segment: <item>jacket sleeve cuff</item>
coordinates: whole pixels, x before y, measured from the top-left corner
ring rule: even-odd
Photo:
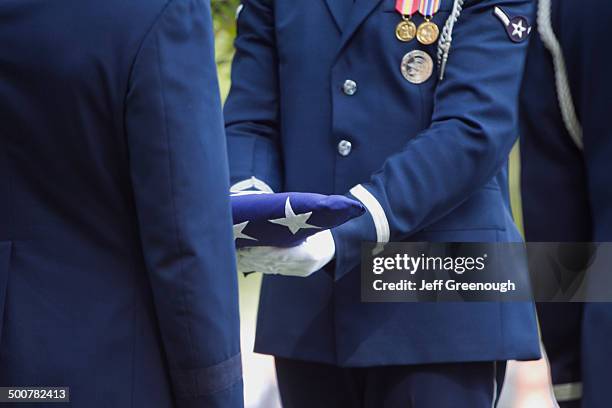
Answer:
[[[269,192],[276,191],[281,191],[282,181],[280,176],[281,172],[281,161],[277,150],[277,146],[271,140],[261,137],[232,134],[228,134],[227,141],[230,169],[230,175],[232,187],[231,191],[242,191],[252,189]]]
[[[237,182],[235,182],[230,188],[230,193],[239,193],[247,191],[251,191],[255,190],[261,192],[270,193],[274,193],[271,187],[265,182],[261,180],[254,176],[251,177]]]
[[[230,387],[212,394],[191,398],[176,398],[176,408],[244,408],[243,385],[242,380]]]
[[[206,399],[213,399],[215,395],[236,387],[237,384],[242,384],[242,374],[241,355],[237,354],[232,357],[215,365],[203,368],[187,369],[172,369],[170,372],[173,384],[173,390],[177,401],[184,401],[184,405],[179,404],[180,408],[184,406],[191,407],[186,403],[191,400]]]
[[[360,264],[362,243],[367,242],[375,242],[379,243],[375,251],[381,250],[385,243],[389,242],[390,233],[389,224],[383,208],[375,197],[363,185],[357,185],[350,190],[349,197],[359,200],[366,208],[367,214],[352,220],[340,226],[333,229],[332,233],[336,247],[336,255],[334,269],[334,279],[339,280],[348,273]]]

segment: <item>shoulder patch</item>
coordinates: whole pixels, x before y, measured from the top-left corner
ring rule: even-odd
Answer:
[[[516,16],[512,17],[499,7],[496,6],[493,13],[502,23],[511,41],[518,43],[525,41],[530,35],[532,28],[527,18],[523,16]]]

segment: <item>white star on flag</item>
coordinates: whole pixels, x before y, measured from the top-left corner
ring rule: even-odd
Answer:
[[[239,238],[244,239],[257,241],[257,239],[247,235],[247,234],[243,233],[243,231],[246,227],[250,221],[246,221],[235,225],[233,225],[233,229],[234,241]]]
[[[321,228],[307,223],[308,219],[312,216],[312,212],[308,212],[303,214],[295,214],[291,206],[290,199],[288,196],[285,205],[285,217],[277,219],[269,220],[269,222],[285,226],[295,235],[299,230],[304,229],[319,229]]]
[[[513,36],[517,36],[522,39],[523,38],[523,34],[526,30],[527,32],[527,28],[523,26],[523,21],[521,20],[520,19],[518,23],[512,23],[512,25],[514,28],[514,30],[512,34]]]

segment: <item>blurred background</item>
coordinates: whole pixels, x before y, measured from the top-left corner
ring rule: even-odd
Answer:
[[[216,58],[222,97],[225,98],[229,90],[231,61],[233,56],[233,42],[236,32],[236,12],[241,0],[212,0],[212,7],[215,31],[216,49]]]
[[[257,310],[261,280],[261,274],[252,274],[247,278],[239,276],[243,364],[246,408],[281,408],[276,385],[274,366],[272,357],[253,353]],[[552,406],[547,363],[543,360],[538,362],[513,363],[509,365],[505,389],[500,402],[500,408],[543,408]],[[236,12],[241,0],[211,0],[213,13],[216,43],[216,58],[222,99],[225,100],[231,84],[230,77],[233,52],[233,43],[236,33]],[[518,144],[511,154],[510,167],[510,181],[512,204],[516,222],[522,230],[522,216],[519,183],[520,167],[519,169]]]

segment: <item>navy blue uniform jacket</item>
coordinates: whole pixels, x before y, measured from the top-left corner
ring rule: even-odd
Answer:
[[[612,130],[610,126],[610,96],[612,92],[612,56],[602,43],[612,35],[612,3],[604,0],[572,1],[552,0],[552,27],[559,42],[566,64],[570,90],[583,132],[582,137],[583,149],[578,148],[565,126],[559,106],[552,55],[538,36],[534,37],[530,46],[520,98],[521,116],[522,191],[526,238],[530,241],[559,242],[612,242]],[[553,381],[560,384],[583,380],[583,407],[601,407],[609,405],[609,371],[612,361],[609,342],[612,335],[612,305],[604,303],[573,304],[542,304],[538,306],[541,319],[542,337],[551,361]],[[587,18],[590,24],[575,24]]]
[[[70,386],[73,407],[242,407],[236,280],[228,198],[226,151],[213,53],[210,6],[205,0],[58,0],[8,0],[0,2],[0,185],[0,386]]]
[[[233,190],[253,186],[275,190],[347,194],[363,202],[369,213],[332,231],[337,249],[332,274],[318,273],[306,279],[265,277],[262,289],[255,350],[290,358],[353,366],[517,359],[538,357],[538,341],[533,304],[508,304],[361,304],[359,263],[361,242],[387,241],[494,242],[522,240],[511,218],[507,180],[507,157],[517,138],[517,101],[527,44],[511,42],[502,22],[494,14],[494,6],[502,6],[508,15],[532,16],[533,3],[526,0],[468,0],[456,25],[444,81],[439,81],[436,66],[431,78],[418,86],[405,80],[399,68],[403,55],[415,49],[426,51],[436,62],[436,47],[397,41],[394,30],[401,18],[394,8],[396,0],[359,0],[344,2],[332,0],[246,0],[240,14],[231,89],[225,110]],[[453,1],[443,0],[434,20],[441,28],[449,16]]]
[[[522,184],[527,239],[535,241],[612,242],[612,191],[611,182],[612,132],[609,125],[610,96],[612,92],[612,78],[609,78],[612,65],[612,55],[600,49],[602,40],[612,33],[612,28],[607,22],[612,14],[612,3],[601,0],[592,0],[582,3],[553,0],[552,15],[553,30],[560,43],[567,68],[569,83],[578,118],[583,129],[582,141],[585,148],[579,149],[569,135],[562,118],[556,92],[553,58],[538,36],[534,38],[530,47],[520,99],[523,166]],[[593,19],[591,24],[573,24],[591,13],[587,10],[597,10],[599,19]]]

